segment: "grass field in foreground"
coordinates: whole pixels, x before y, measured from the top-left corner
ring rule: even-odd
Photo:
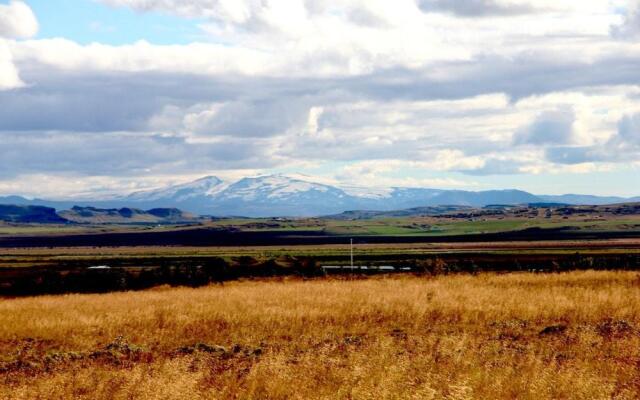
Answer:
[[[362,280],[250,281],[194,289],[180,288],[100,295],[73,295],[1,300],[0,305],[0,398],[14,399],[53,398],[118,399],[144,398],[181,399],[213,398],[308,399],[490,399],[605,399],[634,399],[640,397],[640,275],[630,272],[587,272],[559,274],[453,275],[433,278],[401,277]]]

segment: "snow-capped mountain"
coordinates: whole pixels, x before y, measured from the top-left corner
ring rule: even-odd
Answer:
[[[190,182],[147,191],[140,191],[113,199],[51,201],[38,199],[32,200],[16,197],[0,198],[0,204],[44,205],[58,209],[65,209],[78,205],[108,208],[119,207],[131,207],[143,209],[162,208],[175,208],[202,215],[263,217],[284,216],[315,216],[339,214],[345,211],[358,210],[392,211],[412,208],[449,205],[481,207],[492,204],[519,204],[557,202],[571,204],[602,204],[614,202],[640,201],[640,198],[625,198],[572,195],[558,196],[539,196],[519,190],[495,190],[474,192],[470,191],[421,188],[393,188],[338,186],[314,181],[313,178],[302,176],[266,175],[241,179],[235,182],[224,182],[213,175]]]
[[[213,209],[217,213],[252,216],[265,215],[271,216],[294,215],[321,215],[336,209],[349,208],[354,204],[351,197],[341,189],[328,185],[303,180],[281,175],[270,175],[253,178],[244,178],[230,185],[216,197]]]
[[[332,186],[282,175],[269,175],[251,178],[244,178],[234,183],[227,184],[215,177],[207,177],[193,182],[156,190],[137,192],[124,199],[136,203],[150,203],[154,206],[161,204],[172,204],[176,207],[205,214],[219,215],[266,216],[291,215],[319,215],[352,206],[351,197],[342,190]]]
[[[172,199],[179,202],[185,201],[197,197],[212,197],[226,188],[226,186],[222,180],[214,176],[208,176],[194,181],[181,184],[153,190],[141,191],[135,192],[125,197],[126,200],[139,201],[152,201]]]
[[[518,190],[474,192],[418,188],[366,188],[350,186],[343,188],[323,183],[315,182],[306,177],[295,177],[280,174],[246,178],[228,184],[216,177],[206,177],[192,182],[149,191],[137,192],[121,199],[140,208],[159,207],[174,207],[202,214],[226,216],[232,215],[243,216],[314,216],[339,213],[348,210],[364,209],[371,210],[391,210],[434,205],[457,205],[480,206],[491,204],[517,204],[542,201],[539,197]]]
[[[320,194],[324,195],[333,194],[339,197],[343,197],[345,192],[327,185],[305,181],[288,177],[284,175],[271,175],[253,178],[244,178],[231,185],[224,191],[220,193],[219,200],[261,201],[268,199],[283,199],[298,200],[312,197],[316,194]]]

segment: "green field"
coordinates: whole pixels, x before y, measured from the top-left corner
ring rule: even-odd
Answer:
[[[595,231],[610,230],[640,230],[640,217],[635,217],[600,220],[582,219],[565,220],[561,219],[526,218],[470,220],[464,219],[401,217],[399,218],[381,218],[357,220],[320,220],[312,219],[288,220],[284,222],[267,222],[257,219],[223,221],[215,224],[224,227],[231,227],[249,231],[323,231],[329,234],[346,236],[351,235],[375,235],[442,236],[506,232],[534,228],[541,228],[546,229],[563,227]]]
[[[160,231],[170,229],[181,229],[185,227],[184,225],[142,225],[130,224],[126,225],[108,224],[12,224],[0,223],[0,235],[5,236],[30,235],[47,235],[54,234],[59,235],[72,234],[95,233],[127,232]]]
[[[442,236],[476,234],[516,231],[531,228],[569,228],[592,231],[640,231],[640,216],[630,216],[604,219],[576,218],[569,219],[521,218],[487,218],[479,219],[428,217],[404,217],[343,220],[307,218],[293,219],[275,219],[269,218],[225,219],[197,224],[197,226],[234,230],[258,232],[262,231],[285,232],[307,231],[320,232],[340,236],[361,236],[374,235],[397,236]],[[34,224],[0,224],[0,235],[8,236],[16,235],[68,234],[149,231],[162,231],[189,228],[183,225],[116,225],[92,224],[82,225],[78,224],[58,225]]]

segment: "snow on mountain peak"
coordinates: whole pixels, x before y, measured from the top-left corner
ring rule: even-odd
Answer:
[[[391,197],[394,188],[380,187],[367,187],[352,185],[342,185],[339,187],[349,195],[360,198],[369,199],[383,199]]]
[[[228,198],[239,198],[245,200],[253,200],[259,198],[270,198],[268,199],[282,198],[301,193],[310,191],[325,192],[335,189],[329,186],[294,178],[281,174],[267,175],[250,178],[244,178],[234,184],[230,185],[227,191],[222,195]]]
[[[227,185],[224,185],[223,181],[217,177],[213,176],[208,176],[192,182],[180,185],[174,186],[174,188],[185,189],[192,189],[200,194],[205,195],[211,196],[216,194],[225,189]]]
[[[140,200],[149,201],[170,198],[180,201],[197,196],[212,196],[223,190],[226,186],[222,180],[214,176],[207,176],[194,181],[167,187],[163,188],[136,192],[131,194],[126,198],[133,200]]]
[[[482,206],[489,204],[523,204],[548,201],[573,201],[577,204],[595,202],[596,198],[585,200],[573,200],[568,197],[558,197],[536,196],[529,193],[516,190],[471,192],[462,190],[448,190],[424,188],[398,187],[385,188],[377,186],[340,185],[326,179],[295,175],[276,174],[244,178],[231,183],[226,183],[214,176],[207,176],[194,181],[152,190],[140,191],[112,200],[119,206],[134,206],[142,208],[165,207],[174,207],[205,215],[280,216],[311,216],[335,214],[348,210],[399,210],[408,208],[444,205],[459,205]]]

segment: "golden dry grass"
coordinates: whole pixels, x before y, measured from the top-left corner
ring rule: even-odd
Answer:
[[[640,281],[638,273],[589,271],[554,275],[494,274],[444,276],[435,278],[399,277],[362,280],[265,281],[240,282],[197,289],[178,288],[100,295],[72,295],[0,300],[0,399],[136,399],[225,399],[229,398],[270,399],[631,399],[640,398]]]

